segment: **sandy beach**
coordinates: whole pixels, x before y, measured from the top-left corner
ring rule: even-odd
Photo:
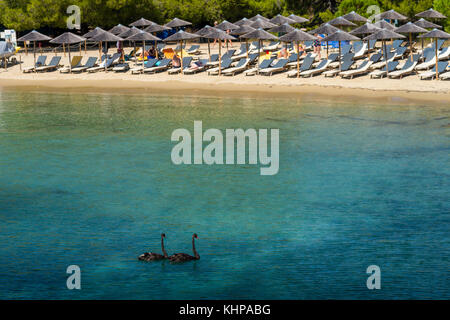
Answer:
[[[321,75],[310,78],[288,78],[285,73],[276,74],[272,76],[247,76],[240,74],[232,77],[218,76],[208,76],[206,72],[190,75],[170,75],[166,72],[155,74],[146,74],[134,75],[129,72],[124,73],[106,72],[71,74],[62,74],[58,72],[40,73],[23,73],[19,64],[0,71],[0,88],[38,88],[91,91],[138,92],[152,92],[159,93],[166,92],[184,94],[213,94],[228,95],[234,92],[256,95],[289,95],[309,94],[338,97],[367,97],[373,99],[383,100],[387,102],[400,99],[404,101],[415,100],[432,101],[444,103],[450,102],[450,81],[436,80],[420,80],[416,74],[400,79],[372,79],[367,75],[351,79],[341,79],[340,77],[328,78]],[[16,57],[22,61],[22,67],[32,66],[33,62],[33,53],[26,54],[22,53]],[[86,53],[82,52],[83,62],[90,56],[98,56],[98,51],[92,50]],[[59,53],[62,57],[61,63],[67,65],[69,57]],[[206,57],[206,45],[201,45],[202,57]],[[48,61],[55,53],[47,53]],[[212,50],[213,54],[218,50],[217,46]],[[78,51],[71,55],[79,55]],[[130,48],[124,50],[129,53]]]

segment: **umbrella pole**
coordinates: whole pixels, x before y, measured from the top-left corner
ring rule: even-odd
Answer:
[[[104,64],[105,69],[105,73],[107,72],[107,68],[108,54],[108,42],[105,42],[106,55],[105,62],[105,66]]]
[[[247,37],[245,40],[246,44],[246,54],[248,60],[249,54],[248,41]]]
[[[209,38],[207,39],[208,43],[208,52],[209,62],[211,62],[211,56],[210,43],[210,39]]]
[[[259,76],[259,68],[261,61],[261,49],[262,43],[261,45],[261,41],[259,38],[258,42],[259,40],[259,46],[258,44],[259,50],[259,57],[258,62],[257,73]]]
[[[134,52],[133,50],[134,56],[135,66],[137,66],[136,50],[136,43],[137,42],[133,41],[134,47]]]
[[[341,68],[341,58],[342,60],[341,55],[341,41],[338,41],[339,45],[339,69],[340,73],[342,71]]]
[[[181,40],[181,59],[180,64],[181,68],[180,70],[180,74],[183,74],[183,40]]]
[[[327,52],[327,58],[328,60],[329,50],[329,45],[327,40],[326,44],[327,42],[327,50],[326,48]]]
[[[438,63],[438,57],[437,42],[437,38],[435,38],[435,57],[436,61],[435,65],[436,73],[436,80],[439,80]]]
[[[410,46],[410,55],[412,58],[413,53],[412,42],[412,33],[409,34]]]
[[[69,68],[71,74],[72,72],[71,57],[70,46],[71,45],[68,45],[68,49],[69,63]]]
[[[221,50],[221,40],[219,37],[218,41],[219,39],[219,77],[221,74],[221,65],[222,61]]]
[[[157,40],[155,40],[155,47],[156,59],[158,60],[159,59],[158,55]]]
[[[33,49],[34,61],[34,72],[37,73],[36,68],[36,55],[35,51],[36,47],[36,41],[33,41],[34,45]]]
[[[63,50],[64,58],[66,56],[65,45],[65,43],[63,43]],[[70,46],[69,49],[70,51]]]
[[[389,74],[388,66],[387,55],[386,53],[385,61],[386,59],[385,63],[386,61],[386,68],[385,66],[386,70],[386,77],[388,77],[388,72]],[[385,46],[385,52],[386,50],[386,44],[384,44]]]
[[[299,78],[300,68],[300,56],[299,47],[299,43],[297,40],[297,78]]]
[[[386,46],[386,42],[387,41],[383,40],[383,44],[382,44],[384,49],[383,49],[385,57],[385,64],[386,72],[388,72],[388,64],[387,57]]]

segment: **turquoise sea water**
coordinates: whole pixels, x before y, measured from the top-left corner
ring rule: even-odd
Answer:
[[[184,96],[57,93],[41,93],[18,91],[0,92],[0,299],[345,299],[450,298],[449,254],[449,108],[424,104],[384,106],[359,99],[351,101],[241,97],[237,98]],[[193,120],[203,120],[203,128],[280,128],[280,170],[277,176],[260,176],[258,166],[174,166],[170,160],[172,131],[178,128],[193,130]],[[193,232],[198,233],[197,249],[202,257],[199,261],[176,265],[165,262],[145,263],[136,260],[143,251],[159,251],[160,232],[166,232],[166,247],[169,252],[191,252],[190,240]],[[82,290],[66,289],[66,267],[73,264],[80,265]],[[368,290],[366,268],[373,263],[381,268],[381,290]]]

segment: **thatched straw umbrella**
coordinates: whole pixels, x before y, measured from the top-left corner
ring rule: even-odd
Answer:
[[[131,27],[135,26],[133,27],[141,28],[149,26],[153,24],[154,22],[151,21],[144,18],[140,18],[140,19],[128,25]]]
[[[265,31],[261,28],[260,28],[240,36],[241,38],[246,39],[257,39],[259,42],[259,56],[261,56],[261,49],[262,45],[261,44],[262,40],[277,40],[278,38],[272,34]],[[257,73],[259,73],[259,60],[258,63],[258,68]]]
[[[352,22],[364,22],[364,23],[368,22],[368,19],[360,15],[354,11],[351,12],[342,16],[345,19]]]
[[[257,21],[255,20],[259,19],[266,21],[269,21],[269,19],[259,14],[256,15],[249,19],[249,20],[253,21]]]
[[[53,38],[51,38],[34,30],[29,33],[23,36],[16,41],[20,41],[23,42],[28,41],[32,41],[33,43],[33,48],[34,64],[35,68],[36,66],[36,41],[48,41],[52,39]]]
[[[439,78],[438,65],[438,56],[437,39],[450,39],[450,34],[438,29],[433,29],[433,30],[423,35],[422,35],[418,37],[425,38],[434,38],[435,42],[435,56],[436,62],[435,66],[436,72],[436,80],[440,79]]]
[[[310,41],[315,40],[315,37],[307,33],[297,29],[296,29],[278,39],[281,41],[288,42],[295,42],[297,45],[297,77],[299,77],[300,69],[300,60],[299,43],[302,41]]]
[[[336,27],[328,23],[324,23],[319,27],[311,31],[308,32],[311,34],[326,34],[327,36],[332,34],[340,30]],[[327,57],[328,59],[328,55],[329,51],[328,40],[327,43],[327,51],[326,49]]]
[[[247,25],[241,25],[239,29],[234,30],[230,33],[233,35],[241,36],[241,35],[257,30]],[[248,50],[249,52],[248,43],[248,39],[245,39],[246,47],[246,53],[248,59]],[[241,38],[240,39],[241,41]]]
[[[239,19],[237,22],[233,23],[238,26],[248,25],[252,23],[253,21],[248,19],[244,17],[244,19],[243,17],[240,21]]]
[[[267,20],[264,20],[260,18],[257,18],[254,22],[249,25],[251,27],[255,29],[260,29],[258,28],[265,29],[269,29],[277,26],[277,25],[272,23]]]
[[[422,18],[415,22],[414,23],[414,24],[420,27],[427,29],[432,29],[436,28],[438,29],[442,29],[442,26],[438,25],[426,20],[423,18]]]
[[[299,24],[309,22],[309,19],[295,15],[296,14],[292,14],[288,16],[288,18],[295,21],[295,23]]]
[[[411,22],[409,22],[405,24],[396,29],[395,30],[396,33],[404,33],[409,34],[410,49],[410,53],[411,57],[413,55],[412,38],[412,33],[425,33],[428,31],[427,30],[418,26]]]
[[[391,24],[392,22],[392,20],[400,20],[400,21],[409,19],[407,17],[399,13],[392,9],[387,11],[386,11],[376,16],[377,18],[381,19],[385,19],[390,20]]]
[[[140,30],[139,32],[125,39],[125,40],[134,41],[134,42],[138,41],[142,41],[143,45],[142,50],[142,54],[143,60],[142,62],[144,66],[145,62],[145,42],[148,41],[155,41],[155,43],[161,39],[143,30]],[[135,64],[137,64],[136,54],[136,50],[135,53]]]
[[[76,44],[82,42],[86,40],[86,38],[82,37],[81,37],[70,32],[66,32],[50,41],[50,43],[61,44],[67,44],[68,46],[69,60],[69,67],[70,73],[72,73],[71,58],[70,44]]]
[[[433,29],[437,28],[438,29],[442,29],[442,26],[438,25],[437,25],[422,18],[415,22],[414,23],[414,24],[422,28],[427,29]],[[421,38],[421,45],[423,51],[424,45],[424,38]]]
[[[441,13],[431,8],[427,10],[419,13],[415,15],[416,17],[432,19],[446,19],[447,17]]]
[[[296,21],[290,18],[283,16],[279,14],[278,15],[271,19],[270,18],[270,22],[278,25],[287,24],[292,24],[296,23]]]
[[[118,35],[127,31],[131,29],[130,28],[122,25],[120,24],[117,25],[109,30],[107,31],[117,36]]]
[[[108,46],[108,42],[112,42],[123,41],[124,39],[113,34],[109,32],[105,31],[106,32],[101,33],[96,36],[91,38],[92,41],[99,42],[105,42],[106,55],[105,64],[104,63],[105,68],[105,72],[107,72],[107,66]]]
[[[271,32],[276,33],[281,33],[286,34],[295,30],[295,28],[286,23],[272,28],[267,31]]]
[[[224,31],[220,29],[214,28],[210,28],[208,33],[202,36],[203,37],[208,39],[218,39],[219,41],[219,77],[221,74],[221,65],[222,61],[221,46],[221,41],[223,40],[227,41],[228,40],[234,40],[235,38],[228,34]]]
[[[172,28],[179,28],[185,26],[192,25],[192,23],[187,21],[176,18],[175,18],[168,23],[164,26],[174,29]]]
[[[156,33],[164,31],[170,30],[170,28],[165,26],[160,25],[156,23],[153,23],[153,24],[144,29],[144,31],[145,31],[152,34],[156,36]],[[157,60],[159,58],[159,54],[157,46],[157,41],[155,41],[155,46],[156,56]]]
[[[212,31],[210,30],[220,30],[208,25],[206,25],[206,26],[196,32],[195,34],[200,35],[198,36],[202,37],[206,35]],[[211,63],[211,55],[210,42],[210,38],[208,37],[206,37],[208,45],[208,59]]]
[[[338,41],[339,45],[339,68],[341,72],[341,41],[352,41],[359,40],[361,39],[351,34],[341,30],[339,30],[334,33],[330,35],[323,39],[325,41]]]
[[[376,32],[382,30],[369,22],[366,22],[366,23],[359,27],[349,32],[350,34],[355,35],[369,35]]]
[[[183,74],[183,41],[185,41],[199,38],[199,35],[194,34],[186,32],[182,30],[181,30],[176,33],[172,35],[165,39],[164,40],[165,42],[180,41],[181,53],[181,74]]]
[[[385,64],[387,75],[388,73],[388,66],[387,55],[386,44],[386,40],[393,39],[397,39],[406,38],[406,37],[393,31],[384,29],[381,29],[381,30],[370,35],[364,38],[364,40],[382,40],[383,51],[385,60]]]
[[[349,32],[349,33],[354,35],[367,34],[371,34],[380,30],[382,30],[369,22],[367,22],[361,26]]]
[[[396,27],[393,25],[383,20],[376,21],[373,25],[381,29],[394,30],[395,30]]]
[[[99,27],[95,27],[97,28],[91,30],[82,36],[85,37],[83,38],[89,39],[96,36],[101,33],[106,31]],[[99,44],[99,56],[101,60],[102,47],[101,49],[101,41]],[[84,41],[85,49],[85,53],[87,50],[87,40]]]
[[[234,30],[239,29],[239,26],[229,22],[226,20],[224,20],[224,21],[216,26],[214,27],[216,28],[225,31],[230,31]],[[224,39],[224,40],[226,43],[227,51],[228,49],[229,40],[231,39]],[[232,38],[234,39],[233,36]]]
[[[353,27],[357,25],[353,23],[342,17],[338,17],[326,22],[329,24],[336,27]]]

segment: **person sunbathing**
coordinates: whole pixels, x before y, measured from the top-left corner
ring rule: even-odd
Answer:
[[[178,55],[175,54],[172,59],[172,66],[176,68],[179,67],[181,67],[181,60],[178,56]]]

